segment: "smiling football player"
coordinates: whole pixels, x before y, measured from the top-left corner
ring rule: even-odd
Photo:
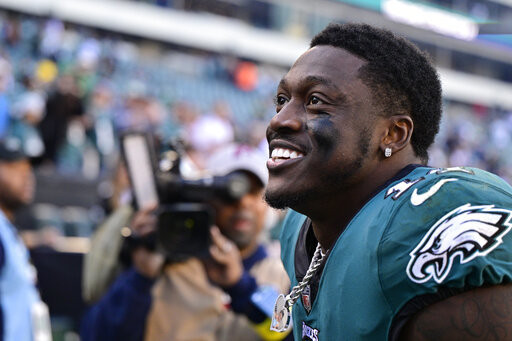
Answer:
[[[273,330],[286,330],[292,320],[295,340],[512,340],[512,232],[512,188],[499,177],[477,169],[459,167],[444,169],[428,168],[428,149],[438,132],[441,113],[441,88],[437,73],[427,57],[411,43],[387,31],[361,24],[329,25],[312,40],[311,46],[295,63],[278,85],[276,100],[276,112],[267,129],[270,157],[268,161],[269,181],[265,195],[268,203],[277,208],[292,208],[285,221],[281,237],[282,258],[293,285],[289,295],[277,298]]]

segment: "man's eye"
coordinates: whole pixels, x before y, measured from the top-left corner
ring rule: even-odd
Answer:
[[[277,96],[276,96],[275,100],[275,104],[279,106],[281,106],[285,104],[287,100],[284,96],[279,95]]]
[[[316,96],[311,96],[309,100],[308,105],[314,105],[321,104],[324,102],[321,99]]]

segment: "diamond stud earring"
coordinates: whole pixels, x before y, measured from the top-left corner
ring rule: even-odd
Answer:
[[[389,147],[388,146],[385,150],[385,157],[388,158],[392,155],[392,149]]]

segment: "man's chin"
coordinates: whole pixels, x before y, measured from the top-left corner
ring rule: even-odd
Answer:
[[[296,206],[300,202],[300,198],[298,196],[294,195],[285,194],[267,190],[264,197],[267,204],[273,208],[278,209],[285,209],[289,207],[292,208]]]

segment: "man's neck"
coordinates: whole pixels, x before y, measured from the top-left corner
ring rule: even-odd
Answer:
[[[337,201],[339,205],[336,214],[326,214],[323,216],[317,216],[311,217],[313,231],[316,238],[322,247],[324,252],[332,248],[338,237],[345,228],[350,222],[355,214],[360,210],[364,203],[356,200],[343,202]],[[326,210],[326,212],[330,212],[332,210]]]
[[[259,245],[257,242],[253,242],[244,248],[240,249],[240,252],[242,259],[246,259],[252,255],[257,249]]]
[[[375,195],[377,190],[396,175],[409,164],[420,163],[415,160],[411,160],[411,162],[406,164],[394,165],[388,164],[387,168],[383,168],[380,173],[381,177],[373,176],[369,177],[355,188],[345,190],[337,196],[331,197],[327,200],[315,211],[311,211],[307,213],[311,220],[314,233],[323,250],[326,251],[332,247],[341,233],[361,208]]]
[[[8,220],[12,223],[14,222],[14,211],[11,210],[7,208],[3,205],[0,205],[0,208]]]

